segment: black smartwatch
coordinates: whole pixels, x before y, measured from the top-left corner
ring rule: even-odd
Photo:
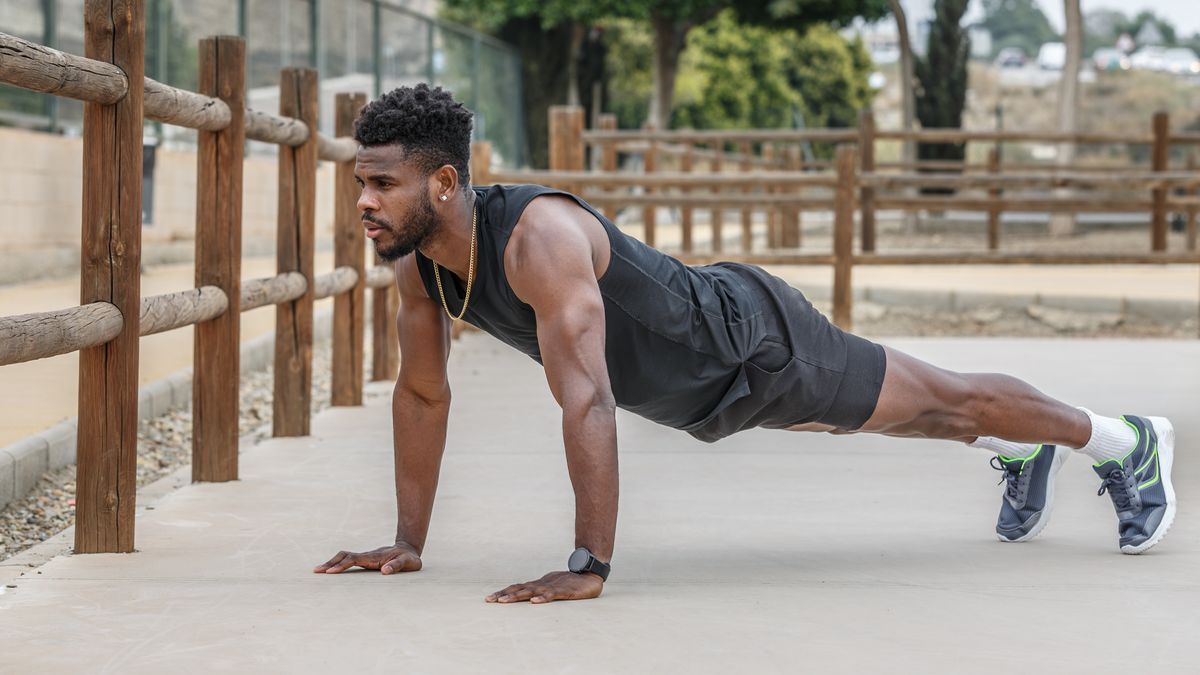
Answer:
[[[602,580],[606,581],[611,571],[611,565],[600,561],[585,547],[579,547],[571,555],[568,561],[568,571],[579,574],[586,573],[592,573],[598,575]]]

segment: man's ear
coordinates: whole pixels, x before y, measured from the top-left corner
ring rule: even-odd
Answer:
[[[439,198],[444,194],[448,198],[453,196],[460,188],[459,174],[453,166],[449,165],[444,165],[431,173],[430,180],[430,188],[433,194],[434,201],[444,201]]]

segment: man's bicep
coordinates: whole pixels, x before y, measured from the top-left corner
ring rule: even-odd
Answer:
[[[448,399],[449,395],[446,367],[450,346],[449,322],[442,312],[442,308],[431,300],[425,292],[416,269],[415,261],[410,256],[396,264],[397,281],[400,292],[400,305],[397,317],[397,328],[401,358],[398,384],[431,401]]]

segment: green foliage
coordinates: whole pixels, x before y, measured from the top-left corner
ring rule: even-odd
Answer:
[[[699,128],[770,128],[791,127],[798,112],[808,126],[848,126],[856,123],[858,111],[870,105],[872,93],[866,82],[873,66],[860,42],[847,42],[827,25],[816,25],[801,33],[738,23],[735,13],[727,10],[708,24],[692,32],[682,57],[672,126]],[[615,59],[630,52],[624,46],[609,50]],[[614,76],[613,102],[622,90]],[[648,76],[640,86],[649,89]],[[649,58],[649,46],[645,47],[645,59]]]
[[[1056,41],[1059,37],[1035,0],[983,0],[985,18],[980,24],[990,32],[993,40],[993,56],[1002,49],[1008,47],[1020,47],[1028,57],[1036,55],[1041,45],[1047,42]]]
[[[607,45],[606,63],[607,87],[606,110],[616,115],[619,128],[639,128],[647,118],[651,93],[653,89],[652,66],[654,50],[652,29],[644,22],[629,20],[615,20],[605,24],[604,39]],[[696,71],[685,69],[676,81],[676,96],[699,97],[704,87],[704,81]]]
[[[961,128],[967,88],[967,65],[969,54],[969,39],[960,22],[967,8],[968,0],[934,0],[935,18],[930,32],[926,56],[915,60],[915,74],[918,81],[916,96],[916,111],[923,128]],[[918,144],[919,159],[962,159],[964,155],[963,144]]]
[[[827,25],[817,25],[808,29],[804,35],[790,41],[792,48],[788,71],[788,77],[792,85],[800,94],[806,109],[805,124],[809,127],[847,127],[856,125],[859,112],[870,107],[873,93],[868,84],[868,78],[874,67],[860,39],[848,42]]]
[[[810,26],[821,24],[843,25],[858,17],[871,21],[881,19],[891,14],[888,0],[767,0],[758,2],[734,2],[732,6],[741,22],[772,27],[802,31]]]
[[[731,12],[723,12],[714,20],[690,34],[681,64],[681,78],[685,83],[685,90],[676,89],[676,104],[672,123],[673,127],[716,128],[757,127],[765,128],[790,126],[793,111],[803,105],[800,95],[791,85],[786,70],[791,54],[786,40],[780,32],[760,27],[739,25]]]
[[[485,31],[496,32],[512,19],[538,19],[546,29],[566,23],[575,22],[590,23],[613,16],[621,16],[635,10],[637,5],[645,4],[628,0],[587,0],[574,2],[567,0],[444,0],[441,12],[445,17]]]

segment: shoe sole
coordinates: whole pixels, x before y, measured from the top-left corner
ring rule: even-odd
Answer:
[[[1157,544],[1166,534],[1173,522],[1177,509],[1175,492],[1171,480],[1175,440],[1174,428],[1170,421],[1162,417],[1150,417],[1146,418],[1153,426],[1158,442],[1158,446],[1160,475],[1167,499],[1167,506],[1163,518],[1150,538],[1136,546],[1121,546],[1121,553],[1135,555],[1145,552]]]
[[[997,540],[1006,543],[1019,543],[1028,541],[1038,536],[1048,523],[1053,509],[1055,493],[1056,476],[1072,452],[1071,449],[1061,446],[1056,446],[1055,454],[1049,474],[1046,498],[1046,503],[1037,522],[1029,532],[1022,536],[1014,539],[1007,538],[997,532]]]

